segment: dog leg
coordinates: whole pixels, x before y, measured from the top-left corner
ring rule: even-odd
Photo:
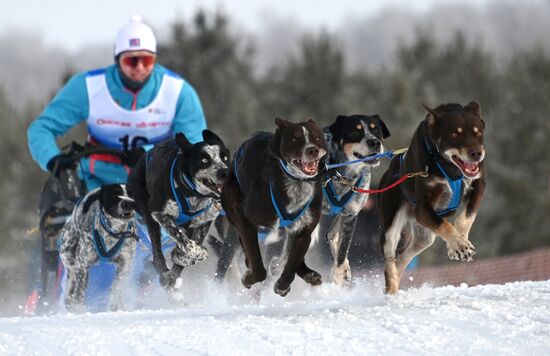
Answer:
[[[127,282],[131,272],[132,262],[135,257],[135,253],[130,253],[132,254],[123,257],[121,256],[114,261],[117,267],[113,282],[111,289],[109,307],[111,311],[123,310],[125,306],[123,300],[123,290],[126,282]],[[135,247],[133,250],[135,251]]]
[[[82,312],[85,310],[84,303],[84,299],[86,291],[88,284],[88,272],[86,268],[77,267],[70,271],[68,278],[67,292],[65,301],[67,309],[72,312]]]
[[[285,265],[283,272],[280,277],[276,282],[274,286],[274,292],[282,296],[286,296],[290,290],[290,285],[294,279],[297,272],[301,266],[303,268],[300,272],[302,276],[307,277],[310,281],[314,281],[318,277],[312,275],[311,272],[318,273],[313,271],[309,272],[300,265],[304,262],[304,258],[309,246],[311,238],[311,231],[306,231],[293,238],[290,242],[293,245],[288,254],[288,258]]]
[[[322,279],[321,275],[317,272],[309,268],[305,263],[305,261],[302,261],[297,270],[297,272],[298,276],[302,278],[305,282],[313,286],[316,286],[322,284]]]
[[[193,264],[198,261],[202,261],[207,260],[208,254],[206,249],[187,235],[183,229],[176,225],[172,217],[161,213],[154,213],[153,217],[171,237],[175,240],[178,246],[186,255],[186,259],[194,262],[190,263]],[[205,226],[202,226],[200,231],[203,231],[206,226],[206,232],[210,224],[206,224]],[[184,263],[175,262],[185,267],[187,265]],[[207,233],[202,233],[201,241]]]
[[[413,258],[421,253],[430,246],[432,245],[435,240],[436,235],[430,230],[419,224],[414,224],[415,226],[410,230],[411,237],[411,241],[402,253],[397,256],[397,261],[396,261],[398,272],[399,280],[400,280],[406,268],[410,262]]]
[[[160,226],[154,218],[149,214],[145,214],[144,216],[150,240],[151,240],[153,257],[153,264],[157,272],[161,277],[168,269],[164,255],[162,251],[161,236],[161,230]]]
[[[388,223],[388,225],[384,224],[382,233],[384,238],[382,246],[385,263],[385,271],[386,293],[389,294],[396,294],[399,288],[399,275],[396,263],[396,251],[401,235],[402,230],[407,220],[406,206],[402,206]]]
[[[340,231],[340,235],[337,253],[334,260],[332,271],[332,279],[336,284],[341,285],[351,280],[351,272],[349,264],[348,255],[357,219],[357,215],[351,215],[349,216],[341,216],[339,225]]]
[[[457,230],[452,224],[436,215],[432,208],[419,204],[417,204],[415,211],[416,217],[418,222],[434,231],[438,235],[442,237],[447,244],[448,255],[450,259],[466,261],[470,261],[475,253],[474,246],[470,243],[465,235]]]
[[[218,258],[215,275],[216,280],[224,280],[226,274],[231,264],[235,254],[239,246],[239,239],[237,231],[233,226],[229,224],[226,218],[217,218],[224,221],[224,226],[218,226],[218,219],[215,224],[219,237],[223,240],[221,241],[211,237],[210,243],[216,252]]]
[[[268,262],[268,270],[270,277],[279,276],[282,272],[283,267],[288,257],[289,248],[293,245],[290,241],[291,237],[287,234],[285,229],[278,229],[275,233],[279,234],[279,239],[276,241],[267,245],[266,254],[266,259]],[[280,238],[281,235],[284,238]]]

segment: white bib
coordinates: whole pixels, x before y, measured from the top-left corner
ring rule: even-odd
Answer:
[[[170,137],[178,99],[183,83],[183,79],[164,74],[159,91],[153,101],[147,106],[136,111],[130,111],[123,108],[116,103],[109,92],[104,73],[88,75],[86,79],[89,103],[89,116],[87,120],[88,132],[92,139],[106,146],[121,149],[130,149],[147,143],[154,144]]]

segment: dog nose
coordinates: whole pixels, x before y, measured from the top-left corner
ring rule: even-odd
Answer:
[[[368,139],[367,141],[367,145],[369,148],[373,148],[377,149],[380,148],[381,144],[381,141],[376,139]]]
[[[128,201],[122,201],[120,205],[120,206],[123,211],[127,211],[132,209],[132,203]]]
[[[306,149],[306,154],[311,157],[314,158],[318,157],[320,149],[316,146],[311,146],[307,148]]]
[[[217,176],[219,180],[225,180],[227,178],[229,171],[229,169],[219,169],[217,172]]]
[[[472,160],[476,162],[480,160],[482,158],[483,152],[481,148],[475,147],[476,148],[472,148],[468,149],[468,155],[470,158]]]

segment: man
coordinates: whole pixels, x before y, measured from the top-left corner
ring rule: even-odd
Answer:
[[[50,171],[53,175],[77,165],[71,157],[61,152],[56,143],[56,139],[81,122],[86,121],[88,132],[88,145],[120,151],[122,155],[96,154],[80,160],[78,173],[83,180],[88,191],[105,184],[126,182],[130,170],[146,147],[174,136],[176,132],[183,132],[192,143],[202,140],[202,132],[206,127],[205,117],[197,94],[191,85],[176,74],[156,63],[156,40],[152,30],[138,17],[134,17],[118,31],[114,47],[114,64],[105,68],[76,74],[71,78],[28,129],[28,146],[32,156],[42,169]],[[47,185],[43,192],[41,207],[41,230],[43,242],[41,290],[45,294],[49,294],[47,271],[55,271],[57,266],[57,251],[56,242],[62,223],[42,229],[42,221],[55,221],[42,218],[61,197]],[[105,273],[101,272],[98,280],[109,280]],[[37,300],[33,297],[30,303],[35,305]]]
[[[148,144],[153,144],[173,136],[177,132],[183,132],[192,143],[201,140],[201,134],[206,125],[204,114],[197,94],[190,84],[174,73],[156,63],[156,40],[152,30],[136,16],[117,33],[114,49],[114,65],[101,69],[75,74],[28,129],[28,144],[32,157],[43,169],[52,171],[56,166],[61,169],[71,167],[75,164],[67,155],[60,152],[54,140],[82,121],[86,120],[89,135],[88,144],[112,148],[125,152],[123,159],[110,155],[94,155],[80,161],[80,172],[88,190],[110,183],[126,183],[129,168],[139,154],[139,148]]]

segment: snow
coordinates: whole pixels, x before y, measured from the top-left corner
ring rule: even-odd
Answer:
[[[274,294],[269,283],[245,291],[233,282],[219,283],[204,281],[188,289],[184,305],[165,304],[156,309],[89,314],[57,314],[50,316],[0,318],[0,355],[162,355],[329,355],[334,354],[357,355],[376,354],[409,355],[468,355],[491,354],[521,355],[546,354],[550,353],[550,281],[534,282],[517,282],[504,285],[467,286],[434,288],[428,285],[403,291],[394,296],[385,296],[382,291],[383,282],[381,277],[357,278],[352,287],[339,287],[329,283],[313,288],[296,279],[286,299]]]

